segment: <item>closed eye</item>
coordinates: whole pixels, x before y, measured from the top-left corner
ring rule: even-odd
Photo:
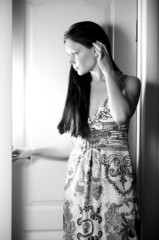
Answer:
[[[72,54],[75,56],[79,54],[79,52],[73,52]]]
[[[74,52],[72,53],[68,54],[70,53],[66,54],[70,57],[71,55],[75,56],[79,54],[79,52]]]

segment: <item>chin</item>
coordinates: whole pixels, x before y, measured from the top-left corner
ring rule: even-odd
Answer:
[[[80,71],[77,71],[77,74],[81,76],[84,74]]]
[[[82,77],[83,73],[79,72],[77,72],[80,77],[81,75]]]
[[[77,71],[78,75],[81,76],[89,72],[81,71]]]

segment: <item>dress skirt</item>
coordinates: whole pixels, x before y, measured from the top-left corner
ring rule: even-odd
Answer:
[[[65,185],[64,213],[63,224],[64,232],[63,239],[66,240],[128,240],[139,240],[139,218],[137,202],[136,185],[136,180],[133,162],[129,154],[128,135],[128,125],[118,126],[113,120],[110,114],[107,100],[106,98],[97,113],[93,119],[89,119],[90,133],[87,139],[83,139],[77,136],[75,147],[71,154],[67,164],[66,180]]]

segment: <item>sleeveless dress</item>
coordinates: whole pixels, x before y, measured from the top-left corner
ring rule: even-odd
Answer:
[[[128,137],[128,131],[129,123],[121,126],[117,125],[111,116],[107,96],[104,100],[93,119],[88,119],[90,129],[90,133],[87,139],[83,139],[77,136],[76,140],[75,147],[70,156],[67,165],[65,188],[64,211],[63,227],[64,229],[64,240],[96,240],[100,239],[105,240],[135,240],[139,239],[137,232],[138,228],[138,217],[137,198],[135,184],[135,175],[132,161],[129,154]]]

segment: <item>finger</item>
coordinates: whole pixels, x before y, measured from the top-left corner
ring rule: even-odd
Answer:
[[[17,156],[18,159],[31,159],[30,155],[29,157],[27,153],[23,153]]]
[[[19,158],[20,157],[15,155],[13,156],[12,157],[12,161],[13,163],[18,162],[23,159]]]
[[[12,160],[15,159],[19,158],[18,157],[18,155],[12,155]]]
[[[102,53],[103,57],[105,53],[107,55],[109,56],[109,54],[107,50],[105,45],[102,43],[98,41],[97,40],[95,44],[94,42],[94,47],[95,45],[96,49],[98,49],[98,51]]]
[[[17,150],[13,150],[12,153],[14,154],[15,152],[15,154],[19,152],[19,150],[15,149]]]
[[[16,162],[22,160],[31,160],[31,157],[27,157],[19,156],[15,156],[13,157],[12,158],[12,162]]]
[[[95,48],[95,51],[97,54],[101,59],[105,56],[106,56],[106,53],[103,47],[101,49],[101,46],[99,46],[96,44],[94,44]]]
[[[19,157],[22,153],[18,150],[16,150],[12,152],[12,158],[14,159],[17,158],[15,159],[19,158]]]
[[[99,58],[103,58],[103,57],[105,53],[100,46],[95,43],[93,44],[95,48],[96,49],[94,49],[97,54],[97,56],[101,57]]]
[[[97,51],[102,52],[102,49],[100,45],[96,43],[93,43],[94,46],[96,50],[99,50]]]
[[[12,155],[20,155],[22,152],[22,150],[16,149],[12,151]]]
[[[12,158],[12,161],[13,163],[18,161],[21,160],[17,157],[13,157],[15,158]]]
[[[16,158],[20,155],[16,153],[12,153],[12,158]]]
[[[103,42],[97,41],[96,40],[97,44],[95,45],[98,45],[98,50],[100,48],[101,49],[102,48],[103,49],[101,54],[101,58],[103,58],[105,56],[106,57],[108,62],[112,69],[112,62],[110,56],[110,54],[109,54],[107,49],[105,45],[106,44],[101,43]]]
[[[105,45],[106,44],[101,43],[103,42],[97,41],[96,41],[99,45],[99,46],[103,48],[105,52],[109,55],[108,51]]]

